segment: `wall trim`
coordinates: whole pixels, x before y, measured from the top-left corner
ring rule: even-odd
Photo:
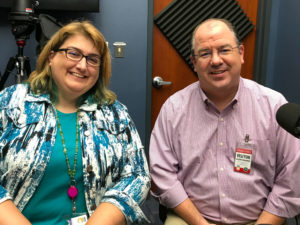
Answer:
[[[267,84],[266,83],[267,70],[268,62],[268,54],[270,30],[271,15],[272,7],[272,0],[259,0],[258,5],[257,19],[256,28],[256,38],[255,49],[254,70],[253,79],[257,82],[263,85]]]
[[[148,25],[147,46],[147,57],[146,88],[146,110],[145,131],[145,141],[144,139],[145,147],[145,153],[147,157],[148,161],[149,159],[149,146],[152,127],[151,129],[152,112],[151,114],[152,108],[152,75],[153,53],[153,24],[154,4],[154,0],[148,0]]]

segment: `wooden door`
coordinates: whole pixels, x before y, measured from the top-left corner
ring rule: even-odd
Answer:
[[[164,81],[171,81],[172,85],[164,86],[159,89],[152,87],[152,129],[156,119],[162,105],[169,96],[193,82],[197,81],[197,77],[195,74],[161,32],[154,24],[153,31],[153,52],[152,79],[156,76],[162,77]],[[241,75],[246,78],[252,79],[253,75],[255,40],[256,30],[254,26],[254,30],[242,41],[245,47],[245,57],[244,55],[245,62],[243,65]],[[236,0],[255,26],[256,24],[258,0]],[[154,16],[156,15],[169,4],[173,0],[154,0]]]

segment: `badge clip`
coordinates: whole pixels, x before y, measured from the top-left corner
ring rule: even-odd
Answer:
[[[246,142],[244,143],[248,143],[250,138],[248,133],[247,135],[246,133],[245,137],[244,141]]]

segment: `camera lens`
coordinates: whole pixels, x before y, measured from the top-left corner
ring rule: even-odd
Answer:
[[[33,13],[34,11],[32,0],[13,0],[12,9],[11,7],[11,12],[15,12],[28,13]]]

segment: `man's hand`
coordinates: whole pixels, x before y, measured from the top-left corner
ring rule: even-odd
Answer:
[[[258,219],[256,223],[256,225],[260,224],[264,224],[279,225],[283,224],[285,222],[285,218],[280,217],[270,213],[266,211],[263,211]]]
[[[192,201],[188,198],[186,200],[173,209],[173,211],[190,225],[206,225],[210,224],[200,213],[195,206]]]

